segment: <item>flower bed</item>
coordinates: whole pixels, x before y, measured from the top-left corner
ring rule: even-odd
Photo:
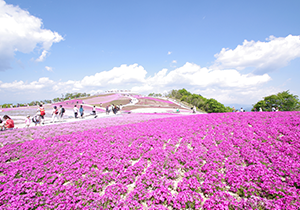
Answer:
[[[132,115],[140,120],[127,120],[133,124],[115,125],[126,121],[120,120],[110,124],[108,119],[100,121],[95,120],[89,129],[73,126],[68,127],[69,134],[62,133],[60,126],[53,126],[53,133],[44,134],[44,139],[32,136],[33,140],[18,144],[8,144],[0,149],[0,208],[9,209],[65,209],[256,209],[297,209],[300,205],[300,160],[300,112],[277,112],[275,113],[231,113],[170,117],[174,115]],[[25,135],[13,130],[16,139],[24,139]],[[164,118],[148,120],[153,116],[159,116]],[[12,138],[10,143],[15,142]]]
[[[8,130],[4,132],[0,132],[0,147],[2,145],[20,143],[31,140],[36,139],[44,139],[50,137],[71,134],[75,132],[79,132],[88,130],[108,127],[118,125],[128,124],[147,121],[151,119],[163,118],[170,117],[176,117],[176,115],[164,114],[130,114],[126,115],[115,116],[112,118],[103,118],[86,120],[75,122],[65,123],[57,125],[56,124],[38,127],[22,128],[12,130]]]
[[[102,103],[102,104],[111,102],[112,101],[117,100],[123,96],[120,94],[111,94],[107,95],[100,96],[89,98],[84,100],[85,103],[90,104],[98,104]]]

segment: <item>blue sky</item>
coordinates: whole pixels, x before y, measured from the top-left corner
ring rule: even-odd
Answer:
[[[227,1],[219,0],[203,1],[199,0],[191,1],[129,1],[125,0],[113,1],[92,0],[86,1],[66,0],[62,1],[56,0],[41,1],[37,0],[0,0],[0,104],[5,103],[29,102],[35,100],[52,99],[68,92],[80,92],[95,93],[113,89],[129,89],[145,94],[152,92],[166,92],[172,89],[185,88],[194,93],[198,93],[208,98],[214,98],[225,104],[254,104],[265,96],[289,89],[292,94],[300,95],[300,87],[298,83],[300,60],[300,0],[290,1]]]

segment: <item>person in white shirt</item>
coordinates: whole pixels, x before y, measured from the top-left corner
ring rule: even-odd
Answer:
[[[193,106],[193,113],[196,113],[196,106]]]
[[[75,104],[73,109],[75,118],[78,118],[78,111],[79,111],[76,105]]]
[[[52,112],[52,118],[50,123],[51,123],[55,122],[55,118],[58,122],[59,119],[58,118],[58,113],[59,113],[57,108],[58,107],[54,106]]]

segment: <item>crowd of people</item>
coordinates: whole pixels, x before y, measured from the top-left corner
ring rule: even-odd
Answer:
[[[119,113],[117,112],[121,110],[123,106],[121,105],[123,104],[117,105],[111,104],[113,105],[107,105],[106,108],[106,114],[109,115],[111,111],[112,112],[115,114]]]
[[[46,113],[45,109],[41,103],[39,106],[38,104],[38,110],[37,108],[36,113],[31,119],[31,115],[28,115],[25,120],[25,126],[29,128],[32,122],[35,126],[44,125],[45,121],[45,117]],[[63,119],[65,111],[65,108],[61,105],[58,106],[60,107],[54,106],[53,107],[51,114],[52,115],[50,123],[55,123],[56,121],[61,122]],[[8,115],[4,115],[2,120],[0,117],[0,131],[8,130],[12,130],[14,127],[14,122]],[[79,105],[77,101],[77,103],[73,109],[75,119],[80,118],[84,118],[84,109],[83,105]],[[113,114],[117,114],[122,108],[122,104],[118,105],[112,104],[106,106],[106,115],[108,115],[112,112]],[[95,119],[97,117],[96,106],[93,106],[90,115],[93,115]],[[232,107],[232,112],[245,112],[244,108],[238,109],[234,109],[236,108]],[[272,107],[272,111],[275,112],[279,111],[278,107]],[[196,113],[196,107],[194,106],[190,109],[192,109],[193,113]],[[254,107],[254,111],[262,112],[263,111],[261,107],[257,111]],[[180,112],[178,108],[176,112]],[[102,107],[102,103],[101,102],[100,107]]]

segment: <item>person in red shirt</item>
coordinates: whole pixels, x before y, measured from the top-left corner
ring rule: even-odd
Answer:
[[[8,115],[4,115],[3,118],[6,122],[4,126],[5,129],[8,130],[12,130],[14,127],[14,122]]]

